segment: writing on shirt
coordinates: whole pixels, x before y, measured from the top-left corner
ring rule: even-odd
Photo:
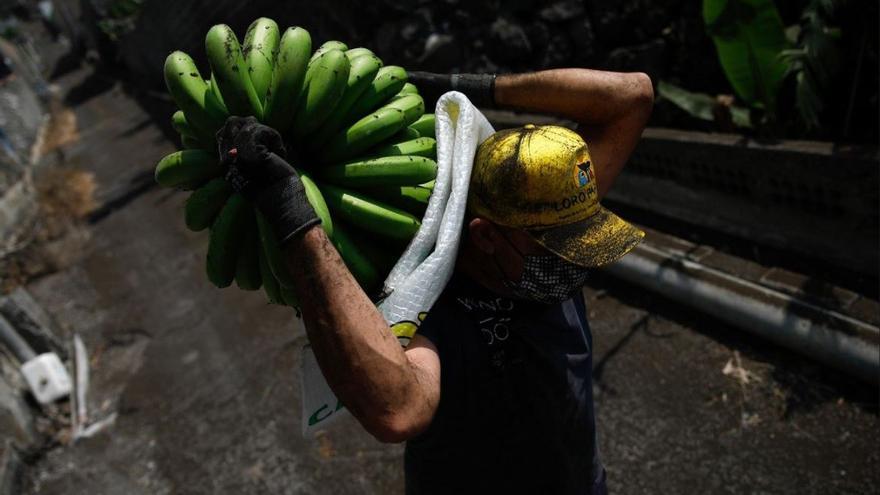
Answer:
[[[511,320],[510,313],[514,310],[515,304],[513,300],[500,297],[487,299],[468,297],[456,297],[457,301],[467,312],[472,314],[476,317],[475,321],[487,344],[490,348],[510,338],[510,324]]]
[[[490,299],[484,299],[468,297],[456,297],[457,301],[469,312],[480,310],[480,311],[503,312],[509,312],[513,310],[514,306],[514,300],[499,297]]]

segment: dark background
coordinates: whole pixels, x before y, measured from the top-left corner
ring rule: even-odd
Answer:
[[[93,26],[92,38],[107,62],[123,68],[139,86],[162,90],[161,67],[167,53],[178,48],[189,53],[205,68],[203,35],[213,23],[228,23],[242,36],[257,13],[275,19],[281,28],[297,24],[310,30],[315,46],[329,39],[338,39],[352,46],[367,46],[386,62],[414,70],[506,73],[561,67],[585,67],[624,71],[645,71],[655,83],[663,79],[689,90],[713,95],[734,93],[720,67],[713,42],[706,33],[699,1],[599,0],[583,1],[483,0],[465,1],[387,0],[354,3],[332,0],[321,2],[234,1],[230,0],[148,1],[130,13],[117,7],[121,0],[83,0],[82,7],[87,26]],[[810,139],[854,143],[878,143],[878,3],[872,0],[841,1],[828,25],[841,27],[839,70],[829,91],[822,97],[826,107],[819,129],[809,131],[792,124],[760,137]],[[714,131],[714,123],[696,120],[666,102],[660,101],[650,125]],[[796,25],[809,0],[776,2],[785,26]],[[796,112],[791,96],[781,98],[779,113],[784,117]],[[851,117],[846,118],[850,98],[855,102]]]

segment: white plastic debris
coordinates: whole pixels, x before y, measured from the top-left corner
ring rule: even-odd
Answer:
[[[48,404],[69,395],[71,390],[71,381],[68,373],[57,354],[51,352],[38,355],[24,363],[21,367],[21,371],[33,395],[40,404]]]
[[[74,366],[75,388],[73,396],[74,400],[71,408],[72,420],[72,434],[73,440],[80,438],[86,428],[88,420],[87,399],[87,395],[89,383],[89,368],[88,355],[84,343],[78,334],[74,334],[73,340],[74,354]]]

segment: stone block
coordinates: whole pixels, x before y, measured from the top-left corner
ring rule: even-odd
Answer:
[[[20,457],[10,441],[4,442],[0,439],[0,495],[16,495],[20,493],[21,487],[21,470],[22,466]]]
[[[12,441],[18,448],[25,449],[37,444],[38,438],[34,425],[34,420],[32,411],[24,401],[19,391],[8,384],[5,378],[0,375],[0,439]]]

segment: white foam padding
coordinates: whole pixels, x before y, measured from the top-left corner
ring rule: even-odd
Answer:
[[[418,313],[428,312],[447,284],[455,267],[463,221],[465,215],[470,177],[477,146],[495,132],[487,119],[461,92],[448,92],[439,99],[435,110],[438,170],[433,191],[419,230],[390,273],[385,283],[385,292],[391,294],[380,304],[379,309],[389,324],[405,321],[419,322]]]
[[[447,92],[438,100],[435,110],[438,171],[433,190],[419,230],[390,273],[384,284],[385,292],[390,295],[380,303],[379,309],[389,325],[405,321],[420,323],[419,314],[428,312],[439,297],[452,275],[456,262],[465,213],[471,172],[477,146],[495,132],[487,119],[461,92]],[[318,431],[327,429],[349,414],[340,404],[323,377],[310,347],[305,345],[302,363],[303,407],[302,427],[304,436],[311,437]]]

